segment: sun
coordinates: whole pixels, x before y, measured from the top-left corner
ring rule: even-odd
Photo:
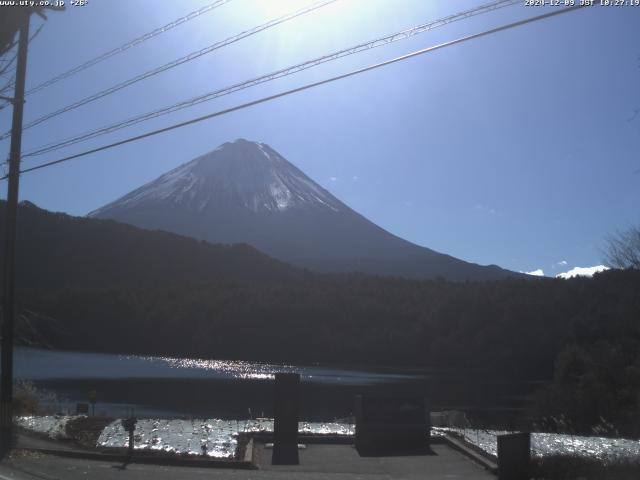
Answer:
[[[335,43],[339,44],[344,32],[335,26],[341,23],[349,24],[350,6],[351,0],[253,0],[250,5],[246,4],[255,22],[263,24],[273,22],[278,25],[269,34],[262,37],[263,41],[257,47],[265,58],[273,58],[278,57],[278,61],[288,63],[290,54],[293,58],[299,58],[307,52],[312,50],[318,52],[331,51],[336,48]]]
[[[313,3],[305,0],[257,0],[255,3],[256,7],[266,16],[273,18],[285,15],[308,6]]]

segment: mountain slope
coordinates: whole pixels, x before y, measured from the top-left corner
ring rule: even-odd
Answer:
[[[19,207],[18,218],[16,269],[17,275],[16,283],[18,288],[55,288],[78,287],[86,288],[125,287],[147,288],[204,284],[219,280],[279,281],[300,278],[305,273],[273,259],[247,245],[214,245],[166,232],[153,232],[110,221],[73,217],[65,214],[48,212],[28,202],[22,202]],[[6,202],[0,200],[0,234],[3,228]],[[5,236],[0,235],[0,249]],[[3,260],[0,255],[0,267]]]
[[[88,215],[94,218],[112,219],[149,229],[161,229],[216,243],[247,243],[278,259],[319,271],[359,271],[367,273],[425,278],[443,277],[454,280],[478,280],[502,278],[514,274],[495,266],[482,266],[466,262],[411,243],[393,235],[366,219],[333,196],[266,144],[239,139],[222,145],[213,151],[184,164]]]

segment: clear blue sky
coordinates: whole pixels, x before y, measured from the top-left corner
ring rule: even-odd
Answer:
[[[416,243],[470,261],[524,271],[543,269],[547,275],[602,263],[605,235],[640,222],[640,117],[631,119],[640,105],[640,7],[592,7],[450,48],[164,135],[21,176],[21,196],[47,209],[82,215],[222,143],[239,137],[266,142],[340,199],[385,229]],[[363,41],[484,3],[479,1],[339,0],[336,4],[254,36],[24,132],[24,150],[147,111]],[[217,9],[28,98],[25,108],[26,121],[310,2],[266,0],[235,0]],[[53,13],[30,47],[27,81],[29,87],[212,1],[90,0],[85,7],[68,6],[66,13]],[[527,7],[523,4],[452,24],[409,39],[328,64],[64,150],[24,162],[28,166],[296,86],[545,11],[539,7]],[[0,111],[2,130],[9,129],[10,108]],[[8,141],[0,142],[0,155],[6,156]],[[32,31],[43,21],[33,18]]]

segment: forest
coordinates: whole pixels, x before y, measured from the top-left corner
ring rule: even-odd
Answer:
[[[500,281],[456,283],[442,279],[422,281],[357,274],[317,274],[287,266],[247,246],[217,246],[165,233],[145,231],[111,222],[53,214],[26,203],[20,213],[18,332],[23,343],[68,350],[149,354],[278,362],[423,367],[470,372],[488,382],[546,381],[529,399],[528,414],[548,430],[640,436],[640,271],[634,269],[605,271],[591,278],[557,279],[509,279]]]

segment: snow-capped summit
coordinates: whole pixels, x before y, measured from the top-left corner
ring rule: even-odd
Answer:
[[[345,205],[266,144],[239,139],[223,144],[214,150],[178,167],[119,199],[89,214],[92,217],[112,219],[150,229],[160,229],[216,243],[247,243],[278,259],[320,271],[360,271],[368,273],[428,278],[439,276],[455,280],[500,278],[514,273],[496,267],[471,264],[414,244],[393,235],[374,224]]]
[[[266,144],[238,139],[233,142],[227,142],[210,152],[182,165],[110,204],[89,214],[98,217],[115,208],[133,209],[159,203],[170,204],[194,211],[204,211],[210,208],[215,209],[224,206],[243,207],[254,212],[280,212],[290,209],[327,209],[338,211],[341,205],[332,195],[310,179],[306,175]]]

